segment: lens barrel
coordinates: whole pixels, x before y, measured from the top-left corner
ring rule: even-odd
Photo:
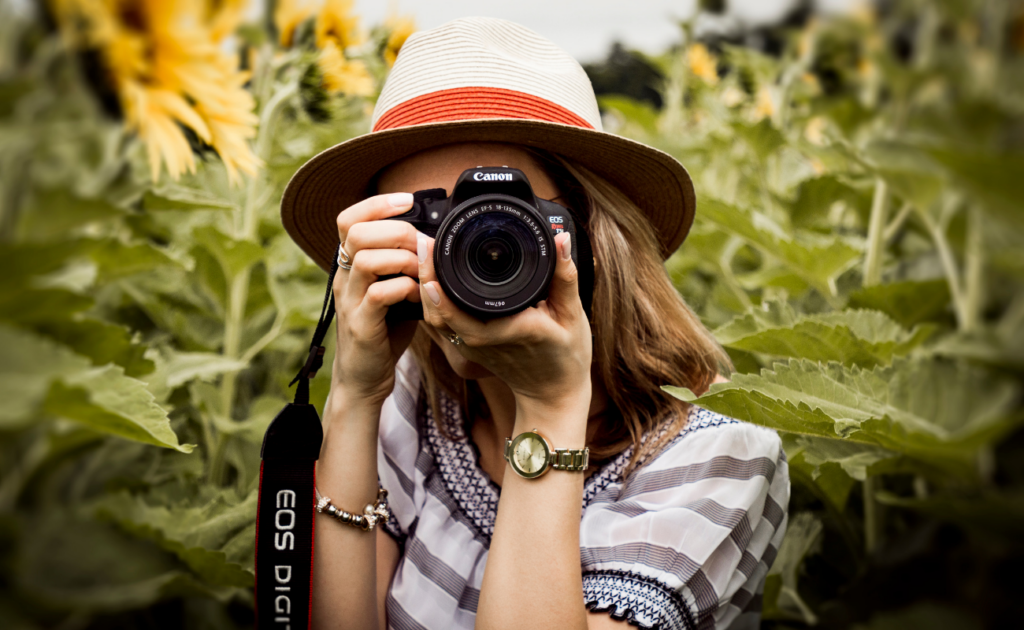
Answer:
[[[554,272],[554,247],[553,236],[537,210],[512,196],[495,194],[473,197],[452,211],[438,229],[435,250],[435,268],[442,287],[461,309],[485,319],[508,315],[523,310],[540,299],[550,282]]]

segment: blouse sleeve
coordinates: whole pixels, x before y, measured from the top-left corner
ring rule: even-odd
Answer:
[[[396,379],[393,391],[384,401],[381,411],[378,445],[378,484],[389,492],[387,499],[392,516],[385,524],[385,530],[402,546],[413,523],[416,519],[424,500],[422,472],[416,468],[418,463],[422,469],[418,417],[417,419],[421,376],[419,368],[411,352],[407,351],[399,360],[396,366]]]
[[[598,494],[585,510],[581,526],[581,556],[585,602],[591,611],[605,611],[640,628],[681,629],[695,630],[758,627],[764,581],[785,533],[790,490],[788,467],[779,436],[774,431],[694,408],[688,428],[659,454],[620,484],[613,484]]]

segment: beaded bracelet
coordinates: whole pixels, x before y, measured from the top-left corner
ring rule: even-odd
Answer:
[[[366,504],[362,514],[352,514],[333,505],[329,497],[324,496],[315,488],[317,500],[316,509],[318,513],[326,512],[342,523],[368,531],[373,530],[377,523],[386,521],[390,516],[390,512],[386,502],[387,490],[379,487],[376,501],[372,504]]]

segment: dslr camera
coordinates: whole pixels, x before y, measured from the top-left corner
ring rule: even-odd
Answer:
[[[593,288],[594,268],[590,241],[575,211],[551,201],[537,198],[522,170],[502,166],[469,168],[458,178],[451,195],[446,197],[445,188],[414,191],[414,203],[409,212],[388,219],[409,222],[421,232],[434,238],[433,262],[437,278],[447,296],[462,310],[482,320],[511,315],[536,304],[547,297],[558,254],[553,237],[562,232],[569,232],[572,245],[572,258],[578,269],[581,300],[589,318]],[[421,303],[405,301],[389,307],[388,321],[422,320],[423,314]]]

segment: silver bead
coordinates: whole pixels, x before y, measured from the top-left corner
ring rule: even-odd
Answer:
[[[351,521],[352,515],[346,511],[342,511],[340,517],[340,518],[343,523],[347,523]]]

